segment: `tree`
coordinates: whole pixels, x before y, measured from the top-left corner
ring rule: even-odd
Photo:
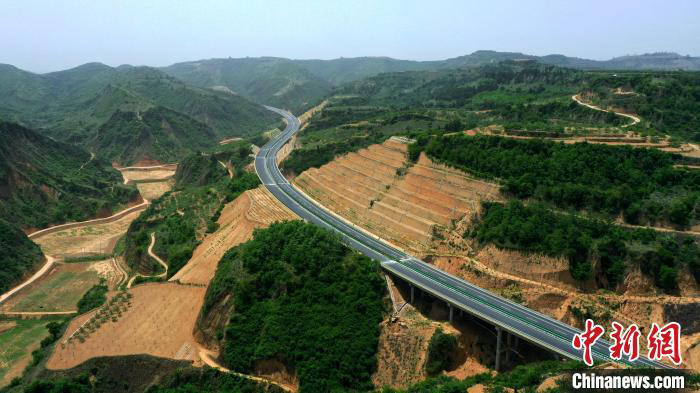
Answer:
[[[458,344],[456,336],[447,334],[439,327],[433,334],[430,341],[425,365],[426,371],[429,375],[435,375],[442,371],[447,369],[451,365],[455,351],[456,351]]]

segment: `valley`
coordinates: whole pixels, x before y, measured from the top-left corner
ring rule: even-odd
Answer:
[[[28,235],[41,249],[47,260],[43,267],[34,275],[22,284],[2,295],[0,302],[0,315],[14,322],[15,326],[10,329],[13,335],[29,334],[30,330],[37,343],[42,339],[46,322],[55,319],[54,315],[78,313],[75,306],[87,290],[103,281],[115,294],[119,285],[127,280],[126,271],[122,266],[121,256],[114,256],[114,248],[118,240],[125,234],[130,223],[137,218],[148,205],[148,199],[109,217],[58,225]],[[6,384],[13,378],[19,375],[30,360],[34,345],[29,343],[15,349],[12,361],[2,360],[2,385]],[[153,171],[142,169],[139,173],[141,180],[161,181],[161,171],[159,167]],[[124,175],[124,184],[129,180],[128,175]]]
[[[0,285],[0,345],[0,386],[13,393],[31,391],[36,386],[92,386],[92,391],[198,391],[206,389],[280,392],[371,391],[543,391],[565,372],[584,368],[571,348],[570,339],[590,319],[610,330],[613,320],[642,327],[674,321],[681,322],[683,370],[700,371],[700,326],[693,317],[700,306],[700,182],[695,111],[698,74],[684,71],[604,70],[612,64],[579,59],[480,51],[459,58],[426,62],[373,58],[298,60],[275,58],[213,59],[180,63],[160,68],[92,64],[40,75],[0,66],[0,230]],[[606,356],[608,344],[596,344],[597,368],[624,367]],[[516,350],[500,350],[502,337]],[[643,359],[643,365],[671,366]]]

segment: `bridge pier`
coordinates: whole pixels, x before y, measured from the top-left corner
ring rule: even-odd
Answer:
[[[501,346],[502,334],[502,330],[497,325],[496,329],[497,333],[496,351],[495,370],[499,372],[500,366],[500,360]]]
[[[504,331],[500,327],[496,326],[497,335],[496,349],[496,353],[495,370],[499,372],[501,365],[501,357],[502,353],[505,353],[505,364],[510,364],[511,353],[514,346],[517,346],[518,337],[511,334],[507,331],[505,331],[506,339],[505,346],[506,347],[502,348],[503,335]]]
[[[415,295],[414,297],[415,287],[412,285],[410,285],[410,303],[412,304],[414,303]]]
[[[452,323],[453,321],[453,305],[450,303],[448,303],[449,311],[449,322]]]
[[[507,365],[508,364],[510,363],[511,347],[512,339],[512,335],[508,333],[507,334],[507,338],[506,360],[505,359]]]

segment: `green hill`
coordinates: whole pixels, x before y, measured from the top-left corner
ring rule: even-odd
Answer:
[[[332,87],[385,73],[411,71],[433,71],[451,69],[479,67],[504,61],[526,61],[584,70],[700,70],[700,58],[680,55],[673,53],[659,53],[618,57],[603,61],[586,59],[555,54],[540,56],[529,55],[517,52],[502,52],[487,50],[480,50],[466,55],[442,60],[428,61],[403,60],[386,57],[363,57],[322,60],[317,59],[297,60],[270,57],[213,59],[179,63],[163,68],[164,72],[195,85],[205,87],[221,86],[232,90],[250,99],[260,103],[288,108],[297,111],[304,109],[330,91]]]
[[[137,197],[137,190],[122,185],[122,176],[107,163],[93,157],[87,152],[77,147],[56,141],[16,124],[0,121],[0,293],[4,292],[24,278],[37,268],[43,258],[41,250],[25,234],[21,229],[41,228],[65,222],[86,220],[99,215],[109,215],[125,206],[127,202]]]
[[[240,96],[226,92],[194,87],[174,78],[155,68],[124,66],[114,68],[98,63],[90,63],[68,70],[44,74],[32,74],[7,65],[0,66],[0,116],[45,131],[56,139],[81,143],[90,138],[95,131],[117,111],[143,111],[156,106],[162,106],[189,116],[211,127],[219,138],[247,135],[262,130],[277,120],[272,113]]]
[[[290,60],[281,58],[263,57],[264,58],[218,59],[204,60],[192,62],[180,63],[163,68],[163,71],[188,83],[202,87],[227,89],[262,104],[286,108],[297,111],[310,107],[333,89],[331,83],[315,75],[303,67]]]
[[[183,114],[163,107],[158,106],[147,109],[143,112],[125,112],[118,110],[99,128],[94,137],[88,144],[90,148],[99,153],[100,156],[125,166],[131,165],[140,161],[174,162],[187,155],[199,150],[203,150],[217,144],[217,138],[213,130],[205,124]]]
[[[96,158],[91,158],[91,154],[77,147],[56,141],[14,123],[0,122],[0,218],[24,228],[42,228],[54,224],[69,221],[82,221],[100,214],[109,215],[137,196],[137,191],[130,187],[123,186],[121,174],[112,168],[108,163]]]
[[[379,334],[379,326],[384,314],[382,298],[386,294],[377,263],[345,246],[336,235],[327,230],[300,221],[274,222],[269,228],[256,230],[251,240],[229,250],[220,261],[215,276],[208,289],[200,316],[200,323],[211,321],[210,314],[227,302],[233,303],[227,325],[222,333],[222,357],[227,367],[237,372],[252,373],[257,362],[274,359],[294,370],[299,380],[300,392],[368,391],[372,389],[371,376],[376,367],[376,356]],[[313,299],[313,306],[309,307],[309,299]]]
[[[34,243],[17,227],[0,218],[0,294],[5,292],[10,289],[22,279],[38,267],[43,258],[43,254],[38,246]]]

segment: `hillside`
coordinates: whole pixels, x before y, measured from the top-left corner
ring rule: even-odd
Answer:
[[[153,250],[169,264],[168,277],[175,275],[187,262],[192,256],[195,249],[207,235],[219,229],[217,222],[226,204],[235,199],[243,192],[259,186],[259,180],[255,174],[243,171],[243,167],[252,161],[249,145],[239,142],[235,148],[226,144],[225,151],[211,154],[194,154],[186,157],[178,167],[175,176],[175,192],[168,193],[155,200],[144,213],[131,224],[125,238],[125,253],[127,262],[134,270],[151,273],[162,268],[148,256],[147,250],[150,243],[150,234],[154,233],[158,240]]]
[[[155,106],[162,106],[189,116],[211,127],[219,138],[246,135],[263,129],[277,119],[267,110],[239,96],[225,92],[190,86],[154,68],[125,66],[114,68],[98,63],[90,63],[68,70],[44,74],[32,74],[7,65],[0,66],[0,116],[36,128],[41,128],[57,139],[83,143],[91,136],[100,125],[106,121],[117,111],[144,111]]]
[[[103,124],[99,128],[92,139],[87,144],[91,150],[98,152],[99,156],[124,166],[142,162],[156,162],[165,163],[174,162],[187,155],[199,150],[207,149],[217,144],[217,138],[213,130],[206,125],[188,116],[163,107],[152,107],[142,112],[123,112],[118,110]]]
[[[230,321],[224,329],[223,359],[227,367],[239,372],[251,373],[258,369],[279,367],[290,371],[298,382],[299,392],[325,392],[351,389],[360,391],[373,389],[369,376],[376,366],[376,355],[379,332],[378,324],[383,318],[383,305],[384,283],[379,274],[377,263],[345,247],[337,236],[328,231],[300,221],[273,223],[269,228],[256,231],[251,240],[228,251],[221,260],[214,278],[207,291],[201,317],[205,318],[213,307],[235,293],[233,310],[230,315]],[[315,304],[308,308],[309,300]]]
[[[82,221],[98,215],[109,215],[138,196],[136,189],[122,185],[122,176],[107,163],[99,159],[93,158],[91,154],[79,148],[53,140],[21,126],[6,122],[0,122],[0,217],[23,228],[42,228],[52,224],[70,221]]]
[[[299,65],[287,59],[267,57],[262,58],[216,59],[179,63],[163,68],[165,72],[186,82],[194,85],[208,88],[227,89],[262,104],[291,109],[296,111],[309,107],[314,104],[329,92],[332,87],[331,83],[315,75]]]
[[[300,173],[307,168],[322,165],[337,155],[378,143],[393,135],[410,135],[420,132],[440,134],[478,128],[489,129],[494,125],[500,130],[545,130],[574,133],[621,133],[620,128],[629,121],[623,117],[577,105],[571,98],[576,92],[588,89],[597,76],[578,71],[546,65],[505,62],[472,68],[434,71],[411,71],[382,74],[347,84],[337,89],[322,111],[313,117],[300,136],[301,148],[294,151],[284,165],[290,173]]]
[[[621,135],[631,131],[639,132],[640,143],[672,135],[671,144],[698,138],[698,80],[700,73],[655,71],[635,72],[582,71],[528,62],[505,61],[471,68],[431,71],[411,71],[387,73],[348,83],[336,89],[323,110],[313,117],[300,137],[301,148],[292,153],[285,166],[291,173],[299,173],[309,167],[321,165],[336,155],[380,142],[392,135],[410,135],[420,132],[439,134],[475,129],[491,133],[531,131],[546,131],[570,136],[581,135]],[[571,99],[575,95],[606,109],[641,118],[639,123],[631,125],[630,118],[584,106]]]
[[[0,294],[4,293],[10,289],[15,284],[35,270],[43,259],[43,254],[39,247],[34,243],[17,227],[0,218]]]

